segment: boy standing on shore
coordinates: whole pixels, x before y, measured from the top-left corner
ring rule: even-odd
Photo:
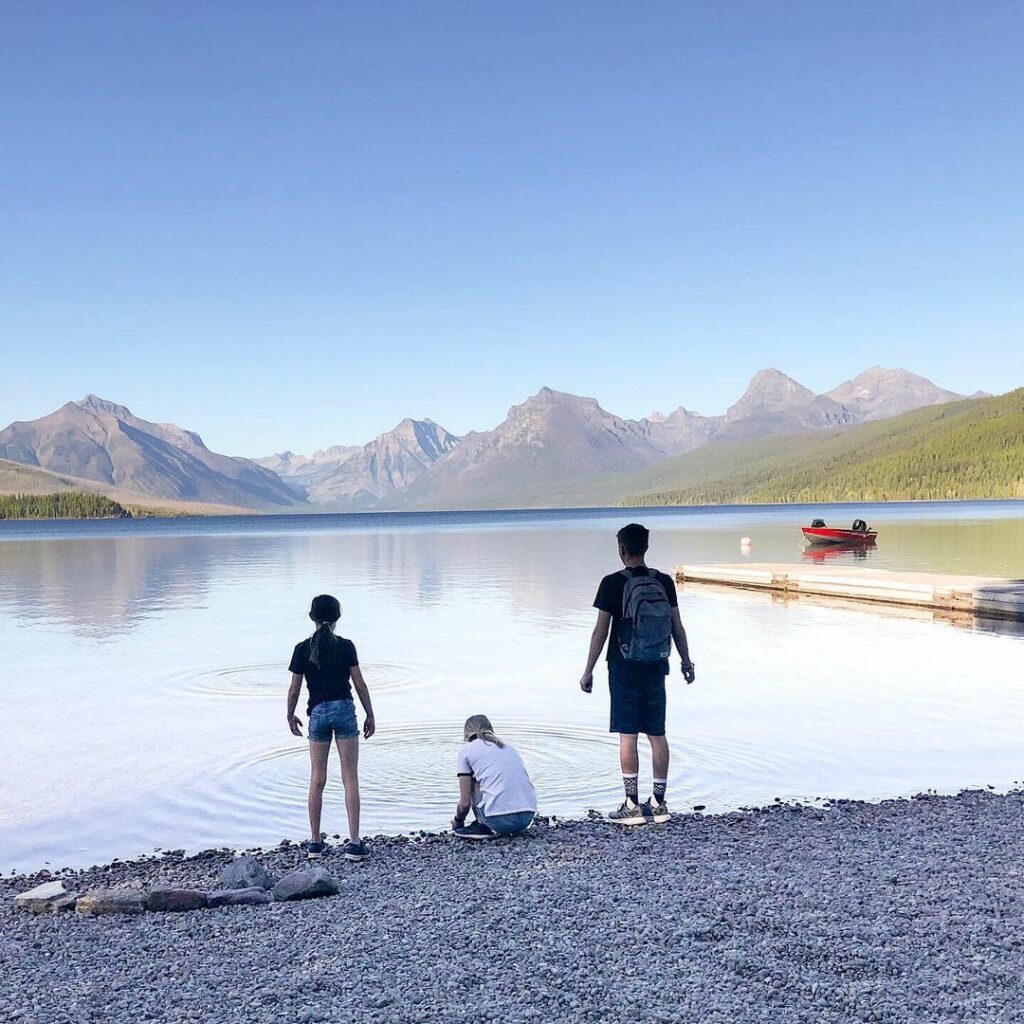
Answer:
[[[602,578],[594,603],[598,616],[591,640],[587,664],[579,685],[586,694],[592,692],[594,669],[606,642],[611,703],[610,732],[619,734],[621,767],[626,798],[620,807],[608,815],[609,820],[626,826],[668,821],[670,817],[666,801],[669,749],[665,727],[666,698],[665,679],[669,672],[669,654],[674,640],[686,683],[693,683],[696,671],[690,659],[686,634],[679,613],[675,585],[672,578],[648,567],[644,561],[649,544],[649,530],[634,522],[617,531],[618,553],[625,569]],[[638,799],[638,736],[644,732],[651,744],[654,776],[652,796],[641,805]]]

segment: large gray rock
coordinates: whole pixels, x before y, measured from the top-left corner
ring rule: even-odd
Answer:
[[[272,897],[268,891],[260,887],[252,887],[243,889],[226,889],[213,891],[208,894],[208,906],[212,908],[225,906],[248,905],[262,905],[272,902]]]
[[[105,916],[117,914],[139,915],[146,911],[146,898],[143,893],[127,889],[100,889],[89,891],[77,899],[75,909],[77,913],[88,916]]]
[[[15,904],[17,908],[33,913],[52,913],[67,909],[72,909],[75,904],[76,897],[66,891],[62,881],[52,881],[41,884],[30,890],[15,897]]]
[[[161,888],[150,891],[146,903],[146,907],[149,911],[164,912],[182,912],[203,909],[207,906],[208,900],[206,893],[198,890],[175,888]]]
[[[322,866],[300,868],[285,875],[272,889],[275,900],[294,900],[335,895],[340,889],[334,877]]]
[[[257,887],[265,889],[273,889],[276,879],[266,871],[260,863],[252,855],[243,855],[226,866],[219,876],[219,889],[244,889]]]

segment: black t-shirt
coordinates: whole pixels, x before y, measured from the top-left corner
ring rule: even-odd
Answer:
[[[612,620],[609,637],[607,656],[608,661],[623,661],[619,643],[619,627],[622,618],[624,593],[627,577],[622,570],[604,577],[601,581],[594,603],[594,608],[611,614]],[[673,608],[678,607],[678,601],[674,580],[669,576],[645,566],[631,571],[643,575],[653,573],[664,588],[669,602]],[[666,658],[662,663],[664,671],[668,674],[669,664]]]
[[[336,635],[334,645],[329,656],[321,657],[321,665],[317,667],[309,662],[311,638],[307,638],[295,647],[288,670],[304,676],[309,694],[307,714],[318,704],[330,701],[351,699],[351,669],[359,664],[355,646],[350,640]]]

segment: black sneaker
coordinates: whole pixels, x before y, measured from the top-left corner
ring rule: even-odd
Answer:
[[[306,845],[307,853],[307,859],[312,860],[320,859],[325,855],[327,847],[323,841],[315,843],[311,842]]]
[[[368,858],[369,854],[368,847],[361,841],[357,843],[350,842],[345,845],[343,852],[345,859],[354,862],[359,862]]]
[[[668,822],[672,817],[665,801],[658,802],[653,796],[643,804],[642,809],[645,818],[654,823],[661,824]]]
[[[487,826],[476,820],[472,824],[453,829],[453,834],[460,838],[474,840],[484,840],[494,838],[497,834]]]
[[[644,806],[628,798],[618,808],[607,815],[609,821],[619,825],[628,826],[633,826],[646,824],[648,820],[644,813]]]

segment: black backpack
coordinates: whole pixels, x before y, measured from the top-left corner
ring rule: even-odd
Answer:
[[[668,658],[671,650],[672,626],[672,608],[665,590],[653,569],[648,568],[642,576],[634,570],[626,569],[621,572],[627,578],[623,595],[623,607],[618,636],[620,652],[623,660],[635,662],[658,662]]]

